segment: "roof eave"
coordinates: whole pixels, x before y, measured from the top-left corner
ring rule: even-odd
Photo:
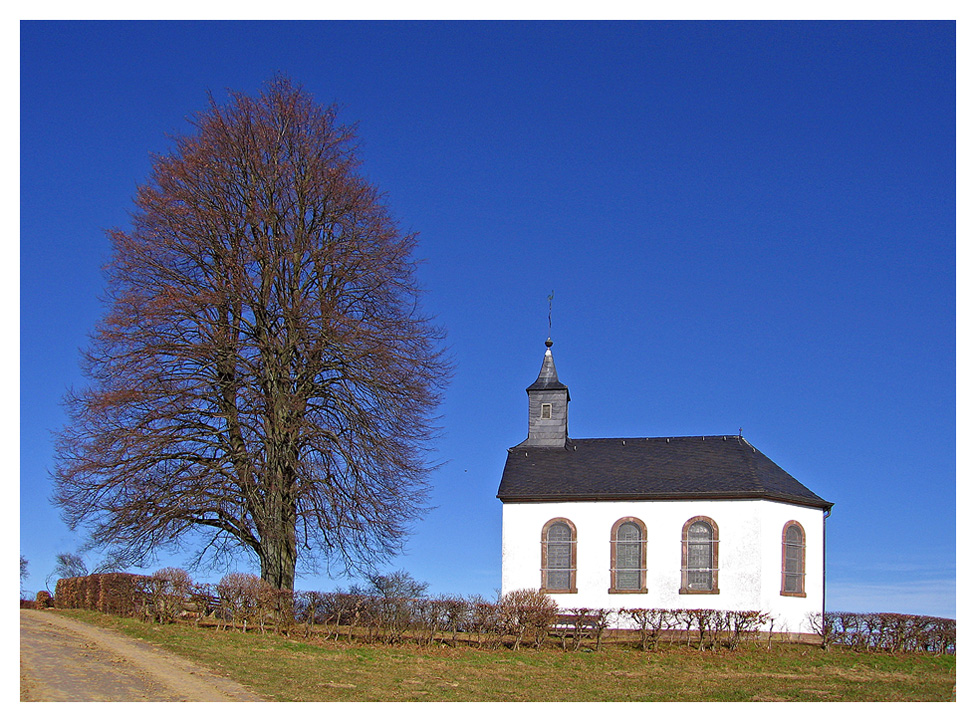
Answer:
[[[562,502],[612,501],[678,501],[763,500],[779,502],[828,510],[835,504],[821,499],[808,499],[783,495],[748,492],[737,493],[732,492],[686,494],[685,493],[627,494],[583,494],[571,495],[563,494],[519,496],[497,494],[496,497],[504,503],[512,502],[531,503]]]

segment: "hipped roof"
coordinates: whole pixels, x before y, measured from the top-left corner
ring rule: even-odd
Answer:
[[[565,447],[548,448],[520,445],[510,449],[497,495],[503,502],[612,500],[765,499],[827,509],[833,505],[808,489],[740,436],[678,437],[568,440]]]

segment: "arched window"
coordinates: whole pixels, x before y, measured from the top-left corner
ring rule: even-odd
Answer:
[[[576,593],[576,528],[569,520],[561,518],[551,520],[544,525],[542,533],[542,591],[553,593]]]
[[[633,517],[626,517],[617,521],[613,526],[611,532],[611,586],[608,593],[646,593],[646,528],[642,521]]]
[[[784,527],[782,537],[782,572],[781,595],[805,597],[805,533],[800,523],[790,520]]]
[[[718,594],[718,528],[714,521],[708,517],[700,516],[687,520],[682,531],[682,579],[679,594]]]

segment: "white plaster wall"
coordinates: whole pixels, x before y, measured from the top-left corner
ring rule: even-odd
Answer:
[[[775,616],[775,631],[808,632],[807,614],[822,611],[823,519],[822,510],[762,500],[734,501],[650,501],[507,503],[503,504],[502,555],[502,594],[521,588],[539,588],[541,583],[541,530],[546,522],[559,516],[571,520],[577,529],[577,594],[551,594],[562,607],[597,607],[606,608],[637,607],[746,609],[765,611]],[[715,521],[719,532],[718,594],[680,594],[681,530],[687,519],[706,515]],[[612,524],[625,515],[639,518],[647,526],[647,594],[610,594],[610,535]],[[805,598],[781,596],[782,531],[786,521],[797,520],[806,532]]]

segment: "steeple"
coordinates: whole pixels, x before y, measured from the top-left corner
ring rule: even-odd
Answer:
[[[526,389],[529,402],[528,438],[521,444],[527,446],[561,447],[566,444],[568,432],[568,403],[570,399],[568,387],[559,381],[555,366],[551,349],[553,343],[551,339],[547,339],[546,344],[547,348],[539,375],[535,382]]]

